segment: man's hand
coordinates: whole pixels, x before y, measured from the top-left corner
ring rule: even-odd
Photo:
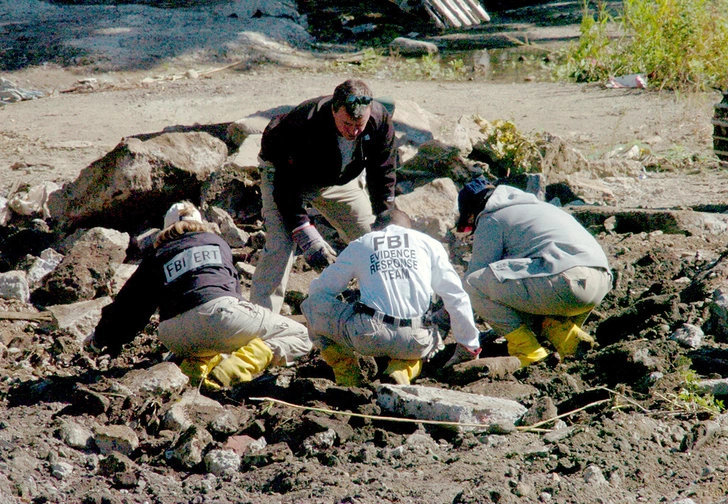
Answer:
[[[326,242],[313,225],[308,224],[294,231],[292,237],[301,249],[307,263],[314,269],[319,272],[334,262],[336,257],[336,253],[332,247]]]
[[[481,351],[481,347],[473,351],[470,350],[461,344],[459,342],[456,347],[455,351],[451,358],[445,363],[444,368],[449,368],[455,365],[466,361],[478,359]]]
[[[84,350],[89,353],[97,356],[104,354],[111,356],[112,358],[118,356],[122,350],[121,346],[110,345],[101,343],[96,336],[95,331],[92,331],[83,341],[82,345]]]
[[[83,341],[83,349],[90,353],[97,354],[101,354],[103,351],[103,346],[99,347],[95,340],[95,333],[93,330]]]

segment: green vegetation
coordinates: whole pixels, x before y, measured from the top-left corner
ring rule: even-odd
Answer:
[[[686,369],[683,375],[684,380],[681,388],[678,394],[678,400],[683,403],[688,410],[693,411],[698,411],[700,410],[712,413],[719,414],[725,410],[724,402],[715,398],[712,394],[702,391],[699,385],[699,380],[697,375],[692,369]]]
[[[700,379],[696,372],[689,367],[692,363],[690,359],[686,357],[681,357],[676,360],[676,368],[680,377],[679,390],[676,395],[671,394],[672,398],[670,402],[681,410],[691,413],[702,413],[719,414],[725,411],[724,401],[716,399],[713,395],[704,391],[699,384]]]
[[[404,58],[395,54],[387,54],[385,50],[368,48],[360,52],[356,57],[332,63],[333,67],[337,70],[345,69],[354,73],[365,75],[377,75],[405,80],[465,80],[469,75],[469,70],[461,59],[457,59],[446,62],[437,55],[427,55],[420,58]]]
[[[532,138],[520,132],[513,122],[499,119],[490,122],[477,115],[474,119],[480,130],[486,137],[486,141],[481,145],[482,153],[486,155],[491,168],[498,171],[497,176],[505,176],[540,171],[542,158],[537,144],[539,138]]]
[[[728,0],[624,0],[621,12],[610,12],[606,4],[600,0],[595,11],[591,10],[589,0],[584,0],[580,39],[562,52],[555,68],[555,76],[584,82],[605,80],[610,77],[638,73],[647,74],[651,88],[693,91],[704,91],[715,87],[723,89],[728,86],[728,16]]]

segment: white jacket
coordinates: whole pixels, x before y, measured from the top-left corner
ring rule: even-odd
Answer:
[[[479,332],[475,325],[470,300],[463,288],[461,280],[455,271],[442,244],[423,233],[391,224],[383,230],[371,232],[352,242],[337,258],[335,263],[325,269],[319,278],[311,283],[309,290],[310,296],[321,295],[332,298],[346,289],[352,279],[358,279],[361,296],[360,301],[368,306],[391,316],[402,318],[416,318],[425,314],[429,307],[433,292],[440,296],[451,319],[451,326],[457,341],[472,350],[479,348]]]

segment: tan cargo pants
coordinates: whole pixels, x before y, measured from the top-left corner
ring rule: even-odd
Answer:
[[[581,326],[593,308],[601,302],[611,288],[611,275],[601,268],[575,267],[556,275],[532,277],[501,282],[495,276],[489,266],[469,274],[463,286],[471,299],[473,310],[489,324],[499,336],[503,336],[515,330],[523,324],[530,325],[534,315],[542,316],[549,315],[569,317],[576,325]]]
[[[260,168],[261,176],[262,210],[266,231],[266,243],[253,275],[250,300],[279,314],[282,306],[296,249],[296,245],[284,224],[273,198],[273,184],[274,168],[268,163],[262,162]],[[307,195],[305,199],[335,228],[343,240],[347,243],[369,232],[374,219],[369,196],[361,176],[344,185],[324,188]]]
[[[274,354],[271,365],[282,366],[291,365],[295,360],[308,354],[313,349],[305,325],[244,300],[226,296],[210,301],[168,320],[161,322],[159,326],[159,339],[178,357],[211,357],[219,353],[229,353],[246,345],[254,338],[261,338]]]
[[[411,327],[404,326],[399,327],[383,322],[372,316],[355,312],[354,305],[340,300],[321,295],[308,297],[301,306],[309,324],[310,336],[315,348],[323,349],[333,341],[352,353],[376,357],[389,357],[393,359],[412,360],[426,358],[442,348],[442,339],[436,327],[418,324]]]

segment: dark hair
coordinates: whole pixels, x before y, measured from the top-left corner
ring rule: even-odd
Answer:
[[[412,226],[410,217],[404,212],[396,208],[393,208],[378,215],[377,219],[372,226],[372,231],[377,231],[382,229],[391,224],[410,229]]]
[[[362,117],[372,101],[372,91],[366,83],[360,80],[350,79],[337,86],[334,91],[332,102],[332,107],[335,112],[344,107],[348,115],[354,119],[358,119]]]
[[[458,200],[459,218],[456,227],[459,232],[465,232],[470,226],[470,221],[471,217],[476,216],[482,212],[488,200],[495,190],[495,184],[484,177],[480,176],[472,180],[464,186],[458,195]]]

